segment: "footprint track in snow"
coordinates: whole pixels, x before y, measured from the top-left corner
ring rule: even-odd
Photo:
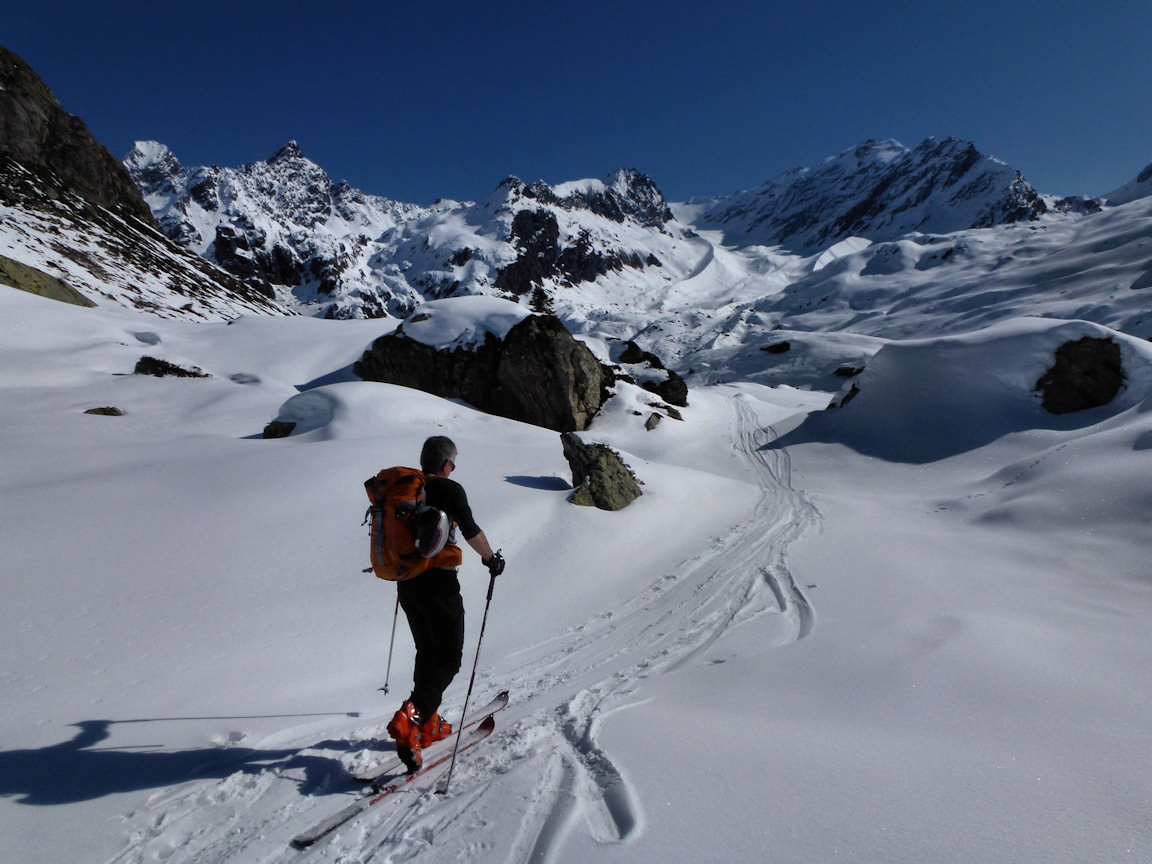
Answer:
[[[769,447],[775,433],[759,427],[753,409],[736,398],[733,445],[762,491],[750,518],[670,574],[662,575],[612,614],[602,614],[553,640],[513,671],[514,688],[540,696],[586,680],[588,684],[547,719],[551,756],[546,770],[542,771],[508,863],[560,861],[565,844],[581,822],[596,843],[620,843],[640,832],[642,821],[640,800],[608,753],[598,745],[598,729],[605,715],[622,706],[645,678],[671,671],[694,661],[730,629],[769,613],[779,616],[777,646],[806,638],[815,626],[815,612],[787,566],[787,547],[819,519],[815,507],[791,487],[791,460],[786,450]],[[594,679],[608,670],[616,670],[606,678]]]
[[[787,547],[818,520],[816,509],[791,487],[791,463],[786,450],[771,447],[773,432],[760,426],[751,405],[735,396],[732,446],[760,491],[750,515],[670,572],[659,574],[629,600],[511,658],[511,665],[481,673],[478,690],[509,687],[527,707],[510,726],[458,767],[451,796],[414,795],[389,811],[366,814],[302,857],[286,847],[286,825],[306,824],[331,808],[331,794],[300,796],[300,780],[290,771],[268,770],[211,784],[180,787],[155,797],[135,820],[139,828],[118,861],[168,860],[218,864],[257,861],[267,864],[316,859],[365,862],[501,860],[508,864],[570,860],[576,841],[610,846],[643,836],[643,798],[628,781],[627,772],[599,742],[605,718],[635,702],[647,679],[695,662],[709,662],[706,653],[730,629],[766,619],[771,627],[768,649],[807,637],[816,621],[811,605],[790,574]],[[494,784],[502,789],[498,800],[519,800],[525,808],[517,826],[513,810],[492,811],[487,793]]]

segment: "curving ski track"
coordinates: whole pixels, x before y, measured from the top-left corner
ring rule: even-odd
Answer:
[[[818,511],[792,486],[788,451],[765,447],[774,437],[742,397],[731,398],[734,413],[731,445],[760,489],[752,514],[671,573],[662,574],[627,602],[516,656],[511,665],[479,677],[477,691],[507,686],[516,696],[507,714],[514,723],[457,766],[450,797],[436,796],[430,786],[403,794],[387,808],[373,808],[306,852],[287,849],[288,837],[331,812],[339,796],[315,793],[352,791],[343,777],[313,778],[308,767],[322,757],[348,762],[357,740],[383,734],[382,728],[362,730],[342,741],[313,744],[305,740],[277,743],[300,748],[296,758],[256,773],[240,773],[212,784],[194,783],[157,792],[142,811],[124,817],[130,832],[127,848],[113,861],[263,862],[326,860],[343,862],[490,861],[519,864],[565,860],[565,847],[579,831],[582,843],[622,843],[642,833],[643,809],[623,770],[597,742],[604,718],[638,700],[644,680],[694,662],[730,629],[753,620],[770,631],[765,644],[781,646],[807,637],[816,622],[812,607],[792,577],[787,564],[788,546],[815,523]]]

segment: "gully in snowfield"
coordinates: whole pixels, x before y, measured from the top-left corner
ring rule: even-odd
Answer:
[[[378,515],[373,522],[373,564],[378,576],[397,581],[398,600],[406,615],[416,648],[413,690],[386,728],[396,742],[398,754],[412,772],[422,765],[421,749],[453,732],[450,724],[438,715],[443,694],[461,667],[464,642],[464,608],[456,569],[464,558],[455,536],[457,528],[494,577],[503,571],[504,559],[492,550],[486,536],[474,520],[464,488],[451,478],[457,455],[456,445],[446,436],[432,436],[425,441],[420,457],[421,471],[401,468],[385,469],[365,484]],[[415,528],[414,550],[397,553],[376,546],[390,546],[388,520],[401,521],[408,505],[409,538]],[[391,501],[388,491],[406,482],[417,486],[408,500]],[[390,566],[384,559],[397,558]]]

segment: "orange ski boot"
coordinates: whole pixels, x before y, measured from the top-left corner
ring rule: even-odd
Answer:
[[[422,764],[421,719],[418,711],[411,700],[406,700],[387,725],[387,732],[396,742],[398,756],[408,769],[408,773],[414,773],[419,770]]]
[[[420,743],[422,747],[427,747],[434,742],[447,737],[452,733],[452,727],[450,723],[442,719],[438,713],[434,713],[431,717],[420,726]]]

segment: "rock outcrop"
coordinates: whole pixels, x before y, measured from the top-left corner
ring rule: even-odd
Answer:
[[[572,503],[612,511],[621,510],[642,494],[639,482],[631,469],[616,452],[606,445],[598,443],[587,444],[574,433],[568,432],[561,435],[563,452],[570,465],[575,491],[570,499]]]
[[[134,374],[163,377],[207,378],[212,376],[197,367],[186,368],[162,359],[146,356],[139,359],[134,368]]]
[[[653,353],[642,349],[634,342],[630,340],[624,343],[624,349],[617,358],[617,362],[623,366],[622,375],[626,380],[632,380],[640,386],[671,404],[682,407],[687,407],[688,387],[683,378],[673,370],[667,369],[662,361]]]
[[[1078,340],[1066,342],[1056,351],[1054,365],[1037,381],[1035,389],[1042,394],[1044,408],[1052,414],[1065,414],[1106,405],[1116,397],[1125,379],[1120,348],[1114,339],[1085,337]]]
[[[486,412],[563,432],[584,429],[602,405],[608,374],[587,347],[573,337],[555,315],[531,315],[512,327],[502,340],[489,333],[482,344],[452,349],[437,349],[406,336],[401,328],[374,341],[353,368],[361,379],[410,386],[446,398],[458,398]]]
[[[97,305],[82,294],[64,283],[58,278],[4,256],[0,254],[0,283],[49,299],[80,306],[91,307]]]
[[[11,160],[35,175],[38,186],[50,196],[70,192],[120,215],[129,215],[155,227],[153,215],[125,167],[95,140],[82,120],[66,112],[39,76],[16,54],[0,45],[0,162]],[[6,199],[0,186],[0,201]]]

